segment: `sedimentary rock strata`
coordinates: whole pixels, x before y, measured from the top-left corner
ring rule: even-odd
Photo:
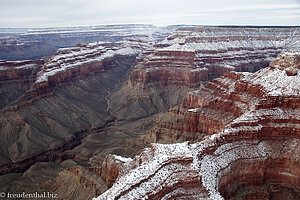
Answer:
[[[237,119],[251,111],[259,110],[254,116],[262,116],[254,123],[263,124],[266,130],[271,130],[271,123],[277,123],[282,110],[269,112],[275,118],[269,118],[263,111],[279,107],[284,109],[285,114],[287,108],[298,109],[298,100],[292,95],[281,99],[281,95],[292,89],[291,81],[298,77],[297,67],[291,67],[280,59],[271,64],[272,70],[267,69],[254,74],[242,73],[230,71],[255,71],[268,65],[271,60],[285,48],[294,49],[299,45],[299,28],[247,28],[200,27],[181,29],[163,41],[157,43],[168,31],[156,35],[137,32],[130,35],[122,34],[123,42],[119,36],[112,36],[109,41],[84,44],[79,44],[75,47],[60,49],[44,63],[37,64],[20,72],[17,65],[12,72],[7,67],[0,73],[3,80],[0,84],[16,82],[17,84],[2,91],[3,96],[26,82],[16,94],[10,93],[14,97],[5,102],[0,112],[0,130],[2,138],[0,142],[0,182],[4,182],[7,176],[19,182],[23,181],[22,173],[28,169],[33,174],[27,180],[34,176],[34,170],[29,168],[40,162],[63,161],[72,159],[76,161],[71,168],[64,166],[49,176],[45,188],[52,188],[64,197],[73,199],[78,192],[80,199],[85,199],[88,189],[94,195],[98,195],[115,182],[122,181],[128,172],[139,168],[161,155],[157,151],[165,146],[153,145],[139,156],[129,162],[124,162],[116,156],[104,157],[109,154],[121,154],[125,156],[133,156],[150,141],[165,142],[176,142],[184,140],[199,141],[207,135],[213,135],[224,130],[232,130],[226,127],[232,123],[232,129],[239,127]],[[198,152],[197,147],[189,144],[182,148],[180,144],[167,147],[176,154],[159,159],[156,178],[165,172],[164,167],[177,171],[165,179],[163,193],[173,198],[186,195],[192,198],[209,197],[211,189],[201,182],[202,176],[195,164],[195,156]],[[230,188],[226,181],[233,180],[229,177],[221,181],[219,193],[224,196],[244,192]],[[283,57],[289,62],[298,62],[292,52]],[[288,130],[289,126],[283,124],[287,122],[286,118],[279,130]],[[160,114],[155,120],[154,115],[172,108],[167,114]],[[158,200],[161,196],[161,192],[149,196]],[[178,152],[183,148],[187,152],[191,151],[193,155]],[[36,177],[30,181],[36,180],[39,185],[42,181]],[[224,74],[223,78],[209,81]],[[265,190],[261,189],[261,195],[265,195]],[[297,118],[297,113],[289,113]],[[163,167],[159,167],[160,162],[164,162]],[[147,134],[151,128],[151,133],[149,138]],[[276,77],[272,79],[268,82],[268,77]],[[253,122],[242,122],[247,125]],[[126,192],[117,195],[122,197]],[[159,125],[152,130],[154,124]],[[255,166],[262,166],[256,162]],[[181,158],[176,157],[177,152]]]
[[[157,44],[155,49],[147,51],[144,55],[141,55],[132,73],[129,82],[130,86],[140,85],[140,87],[146,88],[152,85],[167,85],[171,84],[180,85],[186,85],[190,87],[198,87],[201,81],[211,80],[216,77],[219,77],[231,71],[248,71],[252,72],[266,66],[284,49],[297,47],[299,38],[299,28],[293,28],[289,29],[281,28],[246,28],[198,27],[200,28],[193,27],[191,28],[180,28],[174,33],[163,41]]]
[[[224,129],[218,133],[207,136],[200,142],[192,144],[188,142],[175,144],[153,144],[128,163],[132,163],[129,172],[119,176],[116,183],[108,191],[94,199],[215,199],[255,199],[259,198],[268,199],[272,198],[291,199],[299,199],[300,189],[299,183],[300,177],[300,152],[298,147],[300,143],[300,81],[299,76],[288,76],[284,69],[267,67],[255,73],[238,73],[238,78],[231,80],[232,90],[237,90],[236,94],[241,92],[250,94],[249,102],[245,105],[239,106],[241,112],[232,111],[232,115],[237,115]],[[199,106],[207,104],[202,100],[196,99],[195,113],[201,114]],[[295,58],[300,53],[292,53],[287,53]],[[226,77],[218,80],[219,82],[226,81]],[[283,64],[287,64],[287,60],[281,60]],[[192,103],[184,105],[192,107]]]
[[[52,149],[52,150],[84,133],[90,133],[105,126],[105,124],[110,122],[106,98],[108,90],[114,89],[115,85],[126,78],[123,74],[126,74],[134,62],[136,54],[143,49],[143,45],[150,45],[145,41],[137,47],[129,47],[137,43],[124,43],[110,44],[94,43],[77,47],[62,49],[40,68],[40,71],[36,73],[35,80],[31,83],[30,88],[17,99],[1,111],[0,122],[0,130],[3,135],[2,149],[1,154],[2,159],[0,164],[5,164],[20,161],[41,153],[46,150]]]
[[[0,61],[0,109],[1,109],[8,105],[16,100],[30,88],[32,84],[36,79],[36,74],[41,68],[43,64],[43,60],[33,61],[28,60],[24,61]]]
[[[189,92],[183,101],[181,105],[171,109],[166,113],[160,114],[157,119],[157,126],[150,131],[151,140],[155,142],[160,141],[176,141],[180,140],[197,141],[201,140],[203,136],[217,133],[224,129],[232,120],[253,108],[260,101],[268,95],[267,91],[271,88],[273,93],[280,93],[284,89],[292,91],[294,86],[288,82],[292,77],[287,70],[292,69],[298,71],[299,55],[291,52],[287,52],[279,55],[269,66],[275,71],[266,70],[262,70],[258,73],[252,74],[232,72],[218,79],[216,79],[206,85],[195,91]],[[287,75],[286,82],[280,79]],[[280,74],[275,70],[280,69]],[[270,88],[266,87],[265,81]]]
[[[100,170],[100,175],[102,178],[106,183],[108,187],[111,187],[112,185],[116,180],[120,172],[126,170],[126,166],[127,168],[128,166],[124,164],[127,163],[133,159],[129,158],[125,158],[120,156],[114,155],[108,155],[102,163]]]
[[[24,28],[20,29],[8,28],[10,29],[1,28],[0,33],[0,59],[10,60],[39,59],[50,56],[56,52],[60,48],[66,48],[75,46],[79,43],[83,44],[101,41],[108,42],[116,42],[130,37],[141,36],[149,36],[156,40],[162,40],[175,30],[177,26],[161,27],[157,27],[153,25],[135,24],[125,24],[123,25],[109,25],[91,26],[69,27],[47,28]]]

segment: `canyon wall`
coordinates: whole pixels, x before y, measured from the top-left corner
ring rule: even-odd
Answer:
[[[119,120],[134,119],[138,119],[149,115],[165,111],[181,103],[183,99],[188,92],[200,87],[215,78],[229,73],[232,71],[244,71],[253,72],[265,67],[281,52],[285,49],[295,49],[299,48],[299,28],[268,28],[224,27],[190,27],[186,28],[180,28],[175,32],[164,40],[145,50],[136,58],[136,63],[131,72],[128,80],[128,84],[124,86],[112,96],[111,100],[115,115]],[[210,87],[215,87],[216,83],[212,83]],[[216,120],[209,123],[219,123]]]
[[[29,89],[36,78],[36,74],[41,68],[43,64],[43,60],[33,61],[28,60],[26,61],[0,61],[0,109],[1,109],[8,105],[16,100]]]
[[[23,93],[20,97],[1,110],[0,121],[0,130],[3,137],[1,144],[1,170],[7,171],[5,164],[19,162],[48,150],[53,150],[63,145],[67,142],[100,129],[112,120],[112,118],[107,110],[108,107],[106,98],[108,91],[114,89],[115,86],[126,79],[126,75],[133,64],[137,53],[151,44],[146,40],[140,41],[142,37],[139,39],[117,43],[93,43],[71,48],[61,49],[43,65],[35,75],[35,79],[28,90]],[[17,75],[21,77],[22,73]],[[28,67],[29,70],[33,69]]]
[[[155,85],[167,85],[171,84],[182,85],[186,85],[194,88],[199,86],[200,82],[214,79],[223,75],[231,71],[244,71],[253,72],[265,67],[284,49],[291,49],[299,47],[299,28],[250,28],[208,27],[192,27],[188,28],[180,28],[166,39],[156,44],[152,50],[148,50],[137,59],[137,63],[132,72],[129,81],[130,86],[140,85],[140,87],[146,88]]]
[[[31,179],[41,184],[56,191],[63,197],[74,199],[78,193],[80,199],[98,195],[103,192],[115,182],[122,182],[128,173],[157,159],[159,168],[149,168],[157,171],[159,177],[167,169],[178,170],[164,181],[165,186],[163,193],[175,196],[189,194],[193,197],[208,197],[211,193],[207,186],[202,184],[200,170],[193,167],[196,162],[194,155],[203,154],[194,144],[174,145],[167,146],[175,153],[171,157],[166,149],[166,157],[161,156],[160,150],[166,147],[154,144],[133,160],[112,156],[105,158],[109,153],[127,156],[133,156],[150,142],[177,142],[187,140],[197,142],[210,135],[224,131],[234,127],[234,120],[254,110],[264,111],[279,107],[284,109],[283,113],[297,117],[297,113],[287,112],[286,109],[298,109],[297,96],[288,96],[284,88],[290,92],[292,86],[297,89],[297,84],[291,84],[298,75],[297,67],[291,67],[289,62],[297,60],[296,54],[292,52],[280,55],[269,67],[254,74],[231,71],[255,71],[268,65],[275,56],[286,49],[297,49],[299,44],[299,28],[261,28],[197,27],[195,28],[182,28],[163,41],[157,42],[167,32],[163,31],[156,36],[144,34],[138,34],[128,37],[124,35],[123,41],[98,42],[86,44],[79,44],[75,47],[60,49],[45,62],[22,61],[22,66],[31,65],[18,72],[19,64],[2,61],[0,72],[2,79],[0,83],[7,86],[2,95],[7,99],[0,111],[0,130],[2,138],[0,154],[0,182],[4,183],[8,177],[13,177],[16,182]],[[44,162],[50,165],[58,165],[65,160],[78,162],[71,167],[59,166],[46,183],[42,183],[32,169]],[[226,183],[238,176],[234,174],[220,180],[219,195],[230,196],[243,192]],[[277,118],[267,122],[269,115],[259,112],[260,123],[278,123]],[[267,90],[259,79],[265,80],[268,76],[276,77],[269,84],[275,87]],[[162,195],[159,191],[160,186],[155,187],[156,194],[150,197],[159,199]],[[21,88],[15,96],[10,92],[17,87]],[[276,95],[268,94],[269,90],[283,92]],[[266,161],[275,165],[276,159]],[[252,165],[261,167],[263,163],[255,163]],[[125,192],[118,195],[127,199]],[[208,83],[212,79],[224,75],[221,79],[216,79]],[[186,175],[181,169],[192,173]],[[221,143],[212,148],[219,149]],[[24,171],[27,175],[28,179],[22,176]],[[11,64],[15,70],[8,70]],[[12,94],[9,100],[6,93]],[[284,190],[297,190],[293,187]],[[184,154],[191,151],[192,156]],[[271,129],[265,124],[266,131]],[[210,142],[203,142],[204,147]],[[176,183],[169,185],[174,179]],[[289,130],[288,126],[281,129]],[[185,149],[183,154],[180,149]],[[201,195],[196,191],[202,191]]]
[[[188,93],[181,104],[173,108],[164,113],[158,114],[156,127],[151,130],[149,138],[151,142],[160,142],[199,141],[205,136],[214,134],[221,131],[234,119],[253,108],[261,99],[266,97],[266,93],[264,88],[257,84],[252,84],[247,77],[250,74],[237,72],[231,72],[220,79],[216,79],[199,88],[199,89]],[[280,55],[270,64],[270,68],[274,69],[277,68],[283,69],[288,77],[297,76],[299,65],[299,56],[287,51],[286,53]],[[275,86],[276,81],[272,80]],[[264,76],[262,71],[260,76]],[[281,82],[279,77],[277,81]]]
[[[115,184],[107,192],[94,199],[180,199],[184,198],[193,199],[275,199],[299,199],[300,189],[299,183],[300,177],[300,161],[299,157],[300,131],[300,80],[297,74],[289,75],[289,67],[299,70],[299,53],[288,52],[279,56],[271,65],[272,67],[265,68],[253,73],[234,73],[235,80],[222,77],[215,81],[221,82],[231,82],[231,89],[243,94],[248,93],[250,96],[246,111],[240,112],[232,111],[232,115],[237,116],[218,133],[207,136],[200,142],[192,144],[188,142],[175,144],[153,144],[139,155],[128,161],[129,171],[119,176]],[[189,108],[193,107],[195,115],[202,115],[201,106],[206,105],[205,100],[194,99],[195,103],[187,102],[183,104]],[[229,99],[230,94],[222,100]],[[222,113],[226,118],[226,112]]]

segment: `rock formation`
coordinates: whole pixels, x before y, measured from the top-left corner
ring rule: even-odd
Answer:
[[[205,136],[217,133],[224,129],[227,124],[237,117],[244,113],[249,111],[255,104],[267,95],[264,92],[259,86],[249,83],[246,73],[232,72],[219,79],[216,79],[206,85],[198,90],[190,92],[187,95],[180,106],[175,107],[169,110],[168,112],[159,114],[157,118],[157,126],[150,131],[150,138],[152,142],[200,141]],[[277,68],[282,69],[289,76],[297,76],[299,66],[299,55],[289,52],[280,55],[270,64],[270,68],[274,69]],[[295,72],[290,75],[290,71]],[[276,80],[273,80],[275,85]]]
[[[238,73],[234,72],[230,75],[215,80],[220,84],[225,82],[228,87],[223,86],[220,90],[215,90],[219,97],[213,96],[216,110],[220,109],[218,102],[230,111],[228,118],[224,108],[222,112],[225,119],[230,122],[218,133],[207,136],[200,142],[192,144],[188,142],[173,144],[153,144],[139,155],[128,161],[128,172],[121,174],[114,185],[108,191],[94,199],[212,199],[296,199],[300,197],[300,156],[299,146],[300,142],[300,81],[299,76],[289,76],[285,71],[290,67],[297,68],[299,53],[287,52],[274,61],[270,67],[262,69],[254,73]],[[206,115],[202,108],[212,103],[201,96],[197,98],[186,97],[185,107],[197,115]],[[207,85],[208,89],[203,91],[211,92],[211,85]],[[242,103],[245,98],[248,93],[247,103]],[[186,100],[195,100],[192,104]],[[235,96],[240,98],[231,98]]]
[[[139,157],[129,162],[124,162],[117,156],[104,157],[110,154],[133,156],[147,146],[149,141],[170,142],[185,140],[200,141],[204,136],[221,132],[235,119],[246,114],[260,105],[264,106],[272,105],[272,98],[261,88],[251,82],[255,75],[230,71],[254,71],[266,66],[283,49],[296,49],[299,44],[299,28],[254,28],[238,27],[234,28],[216,27],[186,28],[180,29],[165,40],[160,40],[172,30],[161,29],[157,33],[150,26],[143,35],[144,28],[136,27],[139,31],[119,31],[120,27],[111,26],[111,33],[119,32],[106,41],[86,44],[79,44],[75,47],[60,49],[44,63],[37,63],[18,71],[18,64],[12,72],[5,65],[1,73],[1,99],[0,122],[1,139],[0,144],[0,187],[6,189],[0,191],[12,191],[13,185],[3,185],[8,179],[17,184],[20,191],[33,189],[38,185],[45,185],[44,190],[50,188],[64,198],[75,198],[84,199],[92,194],[99,195],[126,173],[153,159],[146,154],[155,152],[158,145],[153,145]],[[297,67],[291,67],[279,61],[272,64],[273,71],[294,80],[298,76]],[[199,181],[199,174],[195,173],[178,183],[177,187],[196,184],[200,190],[206,191]],[[174,161],[179,166],[195,163],[194,158],[184,156]],[[291,105],[297,102],[291,99],[276,100],[276,106]],[[297,58],[293,59],[294,53],[284,56],[287,60],[298,63]],[[71,31],[66,29],[66,41],[73,37]],[[267,69],[257,73],[263,77],[270,73]],[[224,78],[208,83],[213,78],[225,74]],[[41,34],[46,35],[56,30],[43,30]],[[42,171],[44,179],[39,179],[38,174]],[[72,161],[71,167],[62,163]],[[6,65],[11,62],[0,61]],[[159,113],[167,110],[173,108],[166,113]],[[39,166],[46,167],[40,171]],[[195,171],[192,166],[188,170]],[[48,167],[54,165],[53,170]],[[30,186],[23,186],[29,182]],[[196,89],[200,91],[189,92]]]
[[[43,64],[43,60],[33,61],[28,60],[24,61],[0,61],[0,109],[15,101],[17,99],[30,88],[32,84],[36,79],[36,74],[41,68]]]
[[[164,86],[169,84],[182,85],[186,85],[193,88],[198,87],[202,81],[212,80],[214,78],[219,77],[231,71],[246,71],[253,72],[268,65],[283,49],[292,48],[299,45],[297,41],[299,40],[299,28],[283,29],[285,28],[269,28],[265,29],[259,28],[245,28],[211,27],[192,27],[188,28],[180,28],[170,36],[161,42],[155,45],[154,49],[147,51],[137,59],[137,63],[131,74],[128,84],[132,86],[139,85],[144,88],[154,85],[160,84]]]
[[[36,159],[36,155],[44,151],[70,147],[61,147],[67,141],[71,141],[76,138],[80,138],[103,127],[112,120],[107,111],[106,95],[109,90],[114,89],[115,85],[119,84],[119,80],[125,80],[125,75],[133,64],[137,53],[150,45],[150,41],[145,40],[137,42],[131,40],[130,42],[108,43],[93,43],[65,49],[61,49],[40,68],[41,70],[36,73],[34,82],[29,89],[13,102],[1,110],[0,121],[0,131],[4,138],[1,144],[1,173],[11,172],[5,164],[18,162],[31,157]],[[27,65],[24,68],[29,70],[29,74],[34,67]],[[14,69],[14,73],[19,72]],[[94,95],[87,97],[86,95]]]
[[[100,175],[102,178],[106,183],[109,188],[112,186],[112,185],[116,180],[118,176],[121,171],[124,172],[128,166],[126,165],[124,165],[133,159],[129,158],[125,158],[120,156],[114,155],[108,155],[102,163],[100,170]]]
[[[0,33],[0,59],[9,60],[22,60],[29,59],[33,60],[40,59],[44,57],[48,58],[60,48],[66,48],[75,46],[80,43],[81,44],[101,41],[106,42],[115,42],[123,40],[130,37],[140,36],[142,35],[151,37],[155,40],[162,40],[175,30],[177,26],[161,27],[157,27],[153,25],[137,24],[126,24],[122,25],[112,25],[92,26],[70,27],[48,28],[31,28],[15,29],[11,28],[9,29],[1,28]]]
[[[155,44],[153,48],[149,48],[142,52],[136,59],[136,63],[130,74],[127,85],[125,85],[111,97],[111,102],[116,118],[122,120],[131,119],[137,119],[154,114],[165,111],[181,103],[187,93],[215,78],[227,74],[232,71],[248,71],[253,72],[268,65],[283,49],[295,49],[299,48],[299,28],[256,28],[234,27],[191,27],[187,28],[180,28],[166,39]]]

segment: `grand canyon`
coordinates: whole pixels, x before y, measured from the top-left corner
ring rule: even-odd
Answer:
[[[286,199],[300,199],[300,27],[224,26],[187,26],[181,25],[161,27],[140,24],[136,25],[116,25],[47,29],[0,29],[0,168],[0,192],[55,192],[60,199],[154,199]]]

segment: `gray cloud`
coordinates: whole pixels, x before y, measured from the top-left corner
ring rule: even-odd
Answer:
[[[228,25],[237,25],[241,24],[246,25],[299,25],[300,13],[300,0],[247,0],[243,1],[237,0],[183,0],[120,0],[25,0],[0,0],[0,27],[41,27],[91,25],[128,23],[148,23],[160,25],[179,24]]]

